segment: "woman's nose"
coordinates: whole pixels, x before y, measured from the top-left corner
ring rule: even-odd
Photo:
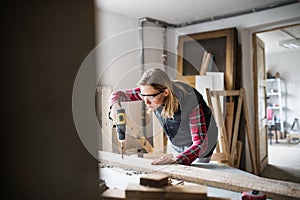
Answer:
[[[152,104],[151,103],[151,102],[146,96],[145,101],[145,103],[148,105]]]

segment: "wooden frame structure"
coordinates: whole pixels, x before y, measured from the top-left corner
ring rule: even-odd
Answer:
[[[219,140],[218,144],[217,153],[220,153],[220,146],[222,151],[223,156],[230,166],[237,167],[237,164],[239,164],[239,155],[237,159],[235,159],[235,154],[240,155],[240,152],[237,153],[237,146],[241,151],[241,143],[237,141],[239,128],[240,118],[242,111],[242,104],[243,106],[243,112],[245,117],[246,127],[246,131],[248,139],[248,145],[250,150],[250,154],[251,158],[253,171],[256,175],[258,174],[256,158],[255,153],[255,149],[252,142],[253,136],[250,126],[249,112],[244,88],[242,88],[239,90],[211,91],[210,89],[206,89],[208,103],[211,109],[214,116],[220,133],[219,136]],[[234,128],[233,130],[232,141],[229,140],[223,117],[223,114],[221,108],[220,96],[228,97],[232,98],[234,96],[238,96],[237,108],[235,118]]]

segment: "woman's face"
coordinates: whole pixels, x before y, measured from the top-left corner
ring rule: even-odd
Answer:
[[[141,87],[140,85],[141,94],[140,94],[144,101],[147,106],[147,108],[151,110],[155,110],[163,104],[167,95],[168,97],[168,93],[169,95],[168,89],[163,89],[165,90],[161,91],[154,89],[154,87],[149,85],[142,85]]]

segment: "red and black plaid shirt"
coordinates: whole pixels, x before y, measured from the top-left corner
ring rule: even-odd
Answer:
[[[208,144],[208,140],[206,136],[207,134],[207,130],[205,122],[205,117],[202,108],[200,104],[194,108],[189,115],[190,135],[191,133],[192,139],[192,145],[187,149],[176,157],[178,162],[181,164],[190,165],[194,160],[200,156],[206,151]],[[142,100],[142,99],[139,94],[140,92],[140,88],[134,88],[136,89],[126,90],[121,90],[113,92],[110,98],[109,104],[111,106],[116,103],[135,101]]]

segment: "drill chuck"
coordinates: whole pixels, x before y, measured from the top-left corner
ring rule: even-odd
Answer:
[[[126,124],[125,109],[123,108],[121,108],[115,111],[117,112],[116,128],[118,135],[118,139],[121,143],[122,142],[125,140]]]

